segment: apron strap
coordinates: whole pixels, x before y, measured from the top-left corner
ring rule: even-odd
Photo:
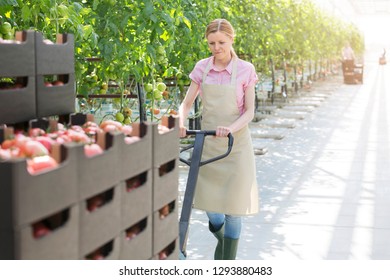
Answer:
[[[235,89],[236,84],[237,70],[237,60],[239,60],[235,57],[231,58],[233,59],[232,71],[231,78],[231,84]]]
[[[202,80],[202,84],[204,84],[206,78],[208,73],[210,70],[212,65],[213,59],[210,59],[210,60],[206,67],[204,72],[203,73]]]

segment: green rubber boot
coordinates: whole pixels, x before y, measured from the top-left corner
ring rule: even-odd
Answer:
[[[214,259],[217,260],[222,260],[223,252],[223,243],[224,237],[223,239],[224,231],[224,223],[222,226],[219,230],[215,230],[211,223],[209,221],[209,229],[211,233],[215,236],[218,241],[214,254]]]
[[[223,238],[223,260],[235,260],[236,258],[237,249],[239,240],[240,239],[236,239],[226,238],[227,237]]]

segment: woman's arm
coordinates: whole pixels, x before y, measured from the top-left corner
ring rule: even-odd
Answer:
[[[191,83],[183,100],[179,108],[179,121],[180,137],[185,137],[187,128],[185,127],[185,123],[187,119],[190,110],[198,94],[199,89],[199,85],[193,81],[191,81]]]
[[[216,130],[216,135],[219,136],[226,137],[229,132],[232,133],[239,131],[241,129],[253,120],[254,116],[255,104],[255,85],[248,87],[245,91],[245,95],[244,112],[240,117],[229,126],[228,127],[218,126]]]

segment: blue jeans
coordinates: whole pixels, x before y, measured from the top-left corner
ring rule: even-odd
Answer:
[[[234,239],[239,239],[241,231],[241,226],[242,222],[240,216],[235,216],[212,212],[206,212],[207,215],[211,224],[215,229],[219,229],[221,228],[223,224],[225,224],[224,237]]]

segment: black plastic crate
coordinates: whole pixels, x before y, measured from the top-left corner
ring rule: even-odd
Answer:
[[[51,116],[56,115],[61,115],[73,113],[75,112],[75,101],[76,97],[75,88],[75,77],[74,73],[64,74],[59,76],[63,84],[59,85],[51,86],[45,86],[45,75],[36,75],[36,115],[38,118]]]
[[[42,33],[36,32],[35,38],[36,58],[36,75],[50,75],[48,74],[57,75],[67,73],[75,73],[74,58],[74,38],[73,34],[57,34],[57,40],[51,44],[45,43],[44,38]]]
[[[0,161],[0,228],[10,229],[31,223],[35,220],[73,204],[78,201],[77,164],[77,156],[78,146],[70,144],[62,147],[62,156],[64,159],[57,168],[44,172],[32,176],[27,170],[27,163],[26,159],[18,159],[7,161]]]
[[[35,31],[18,31],[15,36],[18,43],[6,44],[0,44],[0,77],[7,77],[30,76],[35,76]]]
[[[30,120],[36,116],[36,97],[35,93],[36,87],[36,81],[34,76],[23,77],[23,86],[19,88],[0,89],[0,124],[13,124]]]

